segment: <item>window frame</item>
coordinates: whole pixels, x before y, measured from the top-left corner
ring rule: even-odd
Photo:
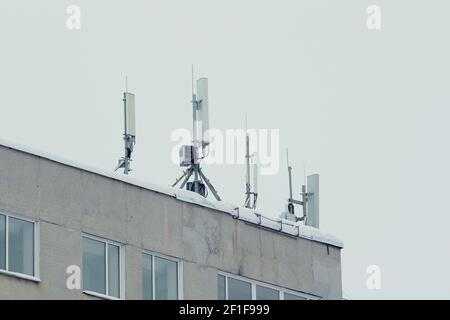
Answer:
[[[285,294],[289,294],[295,296],[302,297],[300,298],[305,298],[307,300],[318,300],[321,298],[317,297],[312,297],[312,298],[304,294],[300,294],[297,292],[292,290],[286,289],[284,289],[282,295],[282,300],[285,300],[284,296]]]
[[[152,257],[151,262],[152,260],[152,276],[151,274],[152,282],[152,300],[148,301],[159,301],[155,299],[155,257],[164,259],[178,263],[177,264],[177,300],[184,300],[183,293],[183,261],[180,259],[175,257],[162,254],[152,251],[146,250],[141,251],[141,259],[144,254]],[[142,287],[141,294],[143,300],[143,285]],[[141,261],[141,270],[143,273],[142,265]],[[142,276],[142,282],[143,280],[143,274]]]
[[[260,281],[233,274],[221,271],[218,271],[217,276],[221,275],[225,277],[225,300],[229,300],[228,283],[228,279],[232,278],[246,282],[251,284],[252,300],[256,300],[257,295],[256,294],[256,287],[259,286],[279,291],[278,292],[278,300],[284,300],[284,294],[286,293],[294,295],[305,298],[307,300],[318,300],[322,299],[321,297],[297,291],[282,287]]]
[[[105,245],[105,290],[106,294],[99,293],[94,291],[84,289],[84,284],[83,280],[82,281],[82,287],[83,293],[88,295],[93,296],[104,299],[111,300],[125,300],[125,264],[124,245],[116,241],[100,237],[91,234],[83,233],[82,234],[81,238],[82,242],[81,246],[82,252],[81,258],[82,260],[82,266],[83,266],[83,259],[84,253],[83,242],[83,238],[101,242]],[[118,247],[119,251],[119,297],[115,297],[108,294],[109,292],[109,261],[108,257],[109,251],[108,249],[109,245]],[[84,273],[83,267],[82,269],[82,280]]]
[[[39,219],[34,219],[17,214],[8,212],[1,210],[0,215],[5,216],[5,269],[0,269],[0,274],[12,276],[23,279],[28,280],[35,282],[41,282],[40,275],[39,250],[40,246],[39,241]],[[33,225],[33,275],[30,275],[18,272],[9,271],[9,217],[14,219],[32,223]]]

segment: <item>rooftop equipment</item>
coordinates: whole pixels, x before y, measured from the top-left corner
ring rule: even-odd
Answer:
[[[246,190],[245,195],[246,193],[246,198],[244,203],[244,207],[251,209],[256,209],[258,195],[257,184],[258,166],[256,162],[256,152],[250,155],[250,140],[248,132],[246,134]],[[251,165],[253,168],[253,190],[250,182],[251,178]]]
[[[292,182],[292,168],[289,164],[289,154],[287,149],[287,161],[289,184],[289,196],[286,211],[282,213],[282,217],[288,220],[295,221],[295,222],[302,221],[306,225],[317,228],[319,228],[319,175],[315,174],[307,176],[307,183],[301,186],[301,193],[302,201],[293,199]],[[302,205],[302,217],[295,216],[295,209],[294,205]]]
[[[135,115],[135,95],[128,92],[127,79],[126,82],[126,89],[123,94],[124,110],[124,132],[123,136],[124,144],[124,156],[118,160],[118,164],[114,171],[116,171],[121,168],[125,169],[124,170],[124,174],[127,175],[132,170],[130,167],[131,157],[134,147],[136,140]]]
[[[179,178],[175,182],[171,187],[175,187],[181,180],[180,189],[184,189],[185,185],[187,190],[197,193],[207,198],[209,188],[216,200],[221,201],[220,197],[212,184],[202,171],[200,164],[201,160],[206,157],[205,150],[209,144],[209,138],[207,134],[209,127],[209,113],[208,82],[208,78],[201,78],[197,80],[197,94],[194,93],[194,77],[192,72],[192,98],[193,124],[192,145],[185,145],[180,148],[180,167],[188,167]],[[194,177],[193,181],[189,181],[192,175]]]

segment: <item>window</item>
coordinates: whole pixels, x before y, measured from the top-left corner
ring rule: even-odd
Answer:
[[[224,275],[219,274],[218,277],[218,300],[225,300],[226,298],[226,282],[225,284],[226,279]]]
[[[260,285],[256,285],[256,300],[279,300],[280,296],[280,294],[278,290],[266,287]]]
[[[118,244],[88,236],[83,236],[83,289],[88,293],[94,293],[103,295],[108,297],[121,298],[121,248]]]
[[[153,259],[152,255],[144,254],[142,258],[143,258],[143,299],[146,300],[153,300],[153,274],[152,270],[153,262],[152,263]]]
[[[223,300],[300,300],[319,299],[319,297],[305,294],[253,280],[242,277],[220,272],[218,275],[218,299]]]
[[[251,283],[244,281],[232,278],[228,278],[228,299],[231,300],[251,300],[252,298],[252,287]]]
[[[0,214],[0,270],[15,274],[28,276],[34,278],[37,276],[36,242],[36,222],[13,216],[4,214]]]
[[[284,300],[307,300],[307,298],[302,296],[297,295],[289,293],[284,293]]]
[[[180,264],[179,260],[154,254],[144,253],[142,258],[143,278],[143,298],[146,300],[175,300],[180,299],[180,271],[179,273]]]
[[[2,215],[0,215],[0,269],[6,270],[6,216]]]

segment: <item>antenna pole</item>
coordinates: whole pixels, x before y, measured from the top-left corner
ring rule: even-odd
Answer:
[[[198,186],[199,178],[199,172],[200,170],[198,162],[198,144],[197,121],[197,111],[199,106],[199,102],[197,100],[196,95],[194,92],[194,66],[192,65],[191,75],[192,81],[192,98],[193,120],[193,135],[192,158],[192,162],[194,177],[194,192],[199,193],[199,184]]]
[[[306,165],[307,164],[303,163],[304,178],[304,184],[306,187],[306,178],[307,180],[306,173]]]
[[[303,218],[305,225],[307,222],[307,200],[308,195],[306,191],[306,186],[304,185],[302,185],[302,204],[303,214]]]
[[[288,209],[288,213],[293,215],[295,217],[295,221],[302,221],[305,219],[306,213],[306,203],[307,199],[306,195],[306,191],[303,191],[304,190],[306,190],[304,184],[302,187],[302,197],[302,201],[296,200],[293,198],[292,183],[292,168],[289,163],[289,157],[288,148],[287,151],[287,164],[288,168],[289,186],[289,190]],[[303,217],[300,218],[295,216],[294,204],[301,205],[303,206]]]
[[[246,156],[245,154],[246,162],[246,193],[245,191],[246,196],[244,204],[244,207],[252,209],[256,209],[257,201],[257,165],[255,160],[253,160],[253,175],[254,180],[253,191],[252,190],[251,181],[250,183],[251,176],[250,159],[256,157],[256,153],[250,154],[250,137],[248,132],[247,123],[247,115],[246,117],[245,125],[246,129]],[[251,203],[251,198],[253,195],[253,200]]]
[[[287,165],[288,169],[289,183],[289,202],[292,202],[293,198],[292,189],[292,168],[289,164],[289,153],[288,149],[286,150],[287,156]]]
[[[254,162],[254,170],[253,174],[254,174],[253,196],[253,209],[256,209],[257,205],[258,191],[258,170],[258,166],[256,161],[255,159]],[[253,156],[256,159],[256,153],[254,153]]]
[[[127,134],[127,115],[126,108],[127,108],[126,104],[127,104],[126,100],[126,96],[127,90],[124,94],[123,103],[124,101],[124,141],[125,145],[124,164],[124,174],[128,175],[130,169],[129,165],[129,161],[127,149],[128,142],[129,138]],[[126,88],[127,86],[127,79],[126,81]]]
[[[246,134],[246,156],[245,154],[246,162],[246,199],[244,205],[245,207],[250,208],[250,198],[251,194],[250,179],[250,163],[249,144],[249,136],[248,131]],[[246,131],[247,131],[247,127],[246,126]]]

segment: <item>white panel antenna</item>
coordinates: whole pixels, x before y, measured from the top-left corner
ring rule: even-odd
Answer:
[[[197,80],[197,95],[196,97],[198,102],[197,113],[197,120],[201,122],[202,128],[201,132],[196,134],[201,134],[201,139],[204,145],[209,143],[209,137],[206,135],[209,128],[209,108],[208,85],[208,78],[201,78]]]
[[[136,136],[135,119],[135,95],[131,93],[126,92],[125,94],[124,92],[125,108],[125,134],[135,137]]]
[[[308,194],[307,203],[307,217],[306,224],[315,228],[319,228],[319,174],[314,174],[307,177],[307,196]]]
[[[256,162],[256,158],[257,156],[255,152],[253,155],[254,158],[253,161],[253,180],[254,178],[253,185],[253,191],[256,195],[258,192],[258,165]]]
[[[128,84],[126,79],[126,89],[123,95],[124,111],[124,132],[123,136],[124,144],[124,156],[118,160],[118,164],[115,169],[116,172],[120,168],[124,168],[124,174],[128,175],[129,171],[131,171],[130,164],[131,160],[131,156],[133,151],[136,139],[135,113],[135,95],[128,92]]]

